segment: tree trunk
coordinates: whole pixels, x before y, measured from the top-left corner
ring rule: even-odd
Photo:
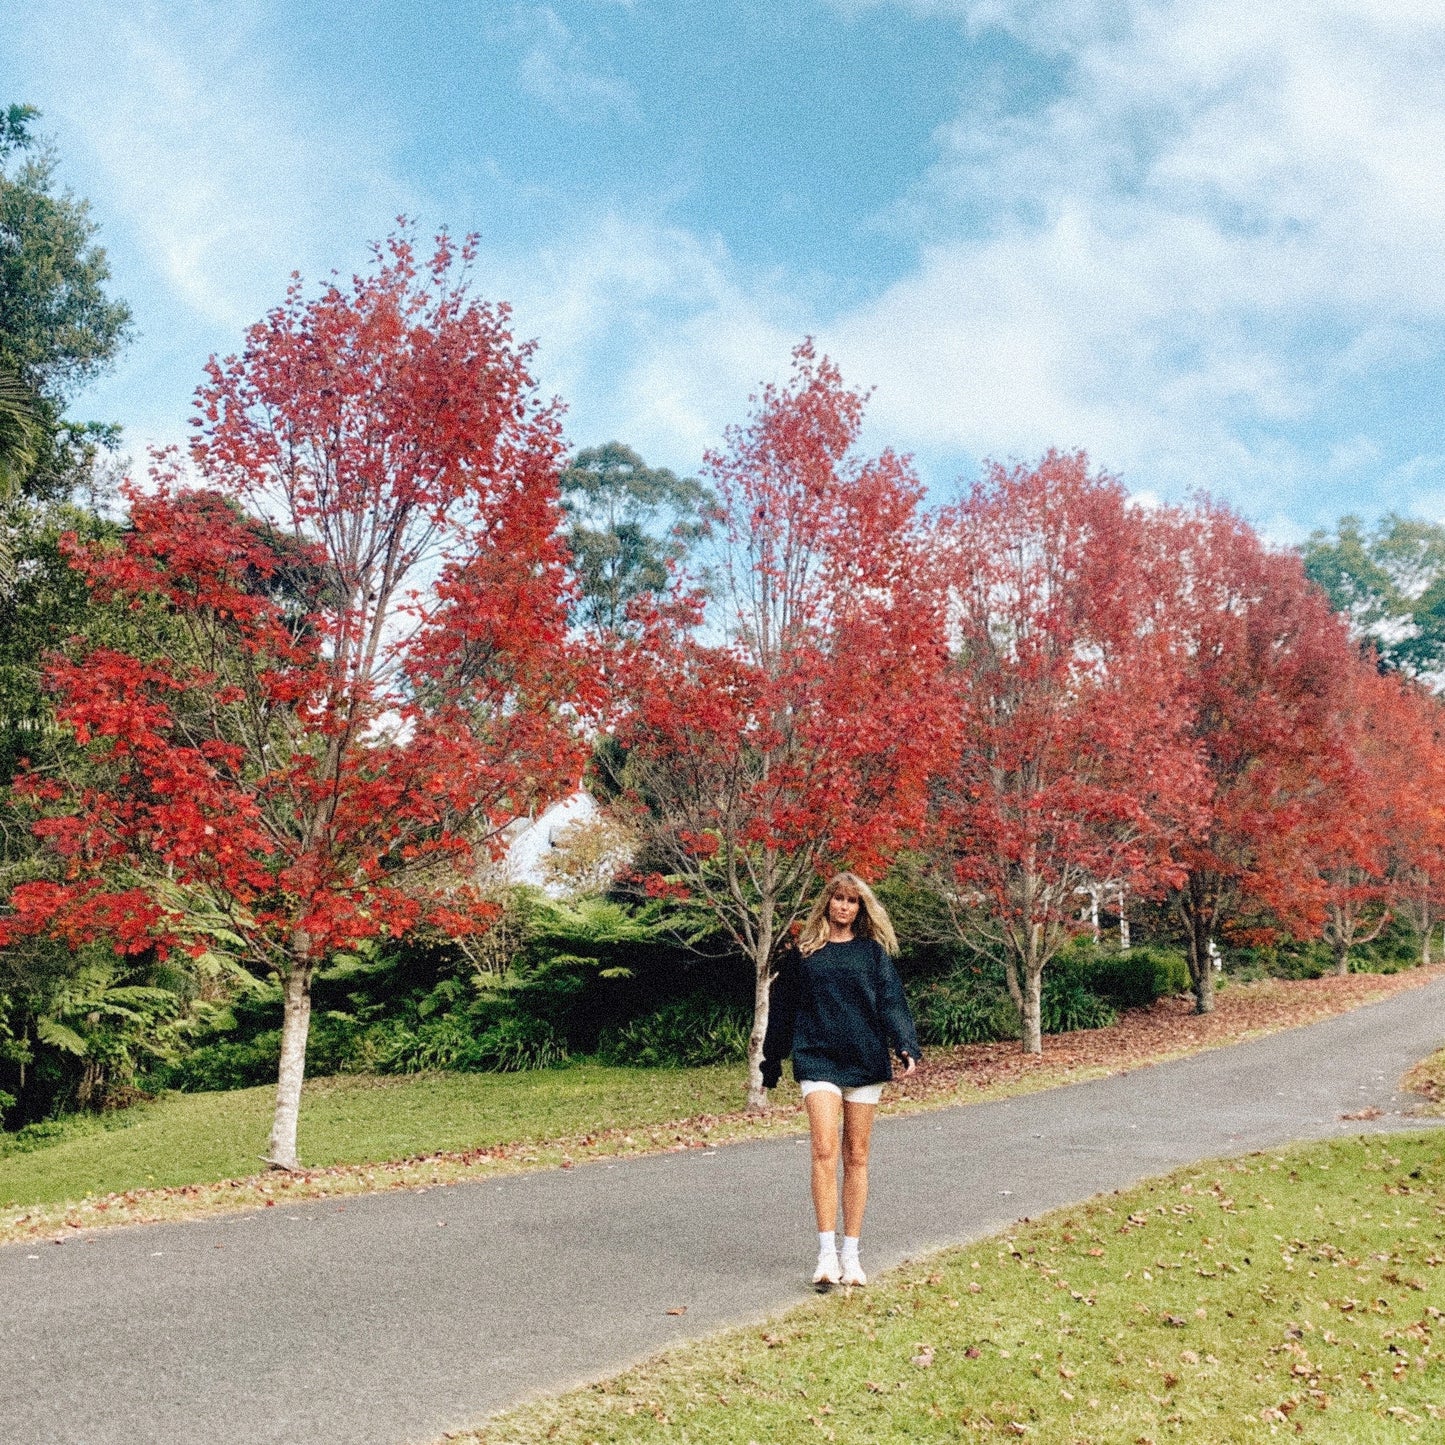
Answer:
[[[753,1027],[749,1039],[747,1105],[749,1112],[767,1112],[769,1105],[767,1090],[763,1087],[762,1074],[763,1052],[769,1017],[770,991],[772,976],[769,957],[763,955],[755,959],[755,986]]]
[[[1040,1056],[1042,1052],[1041,1001],[1042,967],[1029,966],[1024,969],[1022,978],[1021,1039],[1023,1052]]]
[[[1190,907],[1189,916],[1190,931],[1189,944],[1189,965],[1196,1002],[1195,1012],[1202,1015],[1213,1012],[1215,1005],[1213,973],[1213,959],[1209,950],[1210,936],[1209,920],[1203,909]]]
[[[283,1026],[274,1117],[265,1162],[274,1169],[295,1170],[301,1169],[296,1150],[297,1132],[311,1005],[312,964],[308,939],[303,948],[298,948],[285,982]]]
[[[1421,961],[1421,966],[1428,968],[1432,965],[1431,940],[1433,925],[1428,902],[1421,906],[1424,926],[1422,930]]]
[[[1344,939],[1337,931],[1330,940],[1333,959],[1333,969],[1335,976],[1342,977],[1348,976],[1350,970],[1349,951]]]
[[[757,931],[754,940],[755,988],[753,1027],[749,1042],[747,1106],[749,1112],[767,1112],[770,1103],[762,1081],[763,1052],[769,1018],[774,940],[775,900],[766,890],[759,905]],[[772,874],[770,857],[766,870],[769,880]]]

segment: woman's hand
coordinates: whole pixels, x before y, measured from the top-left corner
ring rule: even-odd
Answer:
[[[902,1073],[906,1076],[914,1073],[917,1068],[917,1060],[910,1055],[905,1054],[901,1055],[907,1064]]]

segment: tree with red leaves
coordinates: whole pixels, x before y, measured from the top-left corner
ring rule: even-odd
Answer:
[[[1212,941],[1228,926],[1237,938],[1266,937],[1282,928],[1301,937],[1317,932],[1325,912],[1317,865],[1332,818],[1331,800],[1349,774],[1350,758],[1341,719],[1348,679],[1355,661],[1343,623],[1306,579],[1298,555],[1269,550],[1246,523],[1223,507],[1204,501],[1188,509],[1159,515],[1154,521],[1179,564],[1179,585],[1169,594],[1167,627],[1181,638],[1192,741],[1205,767],[1198,802],[1205,815],[1201,831],[1178,836],[1171,856],[1185,877],[1171,897],[1188,937],[1188,958],[1198,1013],[1214,1007]],[[1261,910],[1269,919],[1255,926]]]
[[[1165,841],[1190,827],[1196,776],[1172,636],[1157,624],[1157,599],[1170,591],[1171,562],[1117,480],[1090,472],[1084,455],[1050,452],[1035,467],[991,467],[962,500],[939,514],[936,545],[954,655],[950,763],[934,786],[931,843],[961,928],[979,928],[998,954],[1021,1019],[1023,1050],[1041,1052],[1041,990],[1043,970],[1076,928],[1077,893],[1110,879],[1146,897],[1171,876]]]
[[[1398,673],[1379,673],[1370,654],[1361,664],[1357,681],[1360,773],[1359,823],[1380,841],[1374,857],[1373,895],[1366,897],[1375,918],[1388,913],[1408,919],[1420,939],[1422,965],[1431,965],[1431,936],[1445,910],[1445,744],[1441,701],[1419,682]],[[1348,969],[1347,957],[1342,967],[1337,955],[1337,972]],[[1366,933],[1375,926],[1366,920]]]
[[[819,873],[844,865],[876,873],[921,818],[938,730],[932,725],[944,652],[917,522],[922,487],[905,461],[889,452],[865,460],[854,455],[865,397],[845,387],[836,367],[806,343],[797,348],[788,384],[763,388],[745,425],[728,430],[725,450],[708,454],[705,470],[719,497],[720,562],[717,603],[705,626],[700,601],[659,608],[647,620],[619,673],[627,706],[616,736],[626,756],[626,777],[652,849],[671,882],[721,927],[755,967],[754,1014],[749,1050],[749,1107],[767,1107],[760,1067],[774,963],[816,886]]]
[[[1338,724],[1342,734],[1336,751],[1341,761],[1334,781],[1317,808],[1314,848],[1324,909],[1323,939],[1330,949],[1336,975],[1349,974],[1351,949],[1378,939],[1392,917],[1391,822],[1404,801],[1414,793],[1414,783],[1398,777],[1400,725],[1408,725],[1398,678],[1380,675],[1369,656],[1355,661],[1342,682]]]
[[[425,261],[404,233],[377,249],[371,271],[308,300],[295,280],[284,303],[248,332],[241,356],[209,363],[190,456],[204,486],[187,487],[174,456],[157,462],[151,491],[130,490],[131,523],[119,548],[73,546],[73,558],[100,597],[130,611],[142,642],[120,649],[78,639],[48,670],[59,717],[88,755],[84,775],[33,777],[40,832],[61,860],[61,880],[16,888],[6,933],[51,929],[74,943],[105,935],[123,950],[202,948],[176,890],[206,906],[283,985],[285,1005],[275,1116],[267,1156],[275,1167],[297,1168],[296,1133],[314,970],[333,952],[430,924],[454,934],[485,928],[493,910],[472,885],[477,854],[512,820],[574,783],[581,765],[575,722],[589,699],[587,679],[566,638],[567,586],[559,537],[557,408],[537,403],[526,347],[513,343],[506,310],[471,298],[464,273],[472,251],[443,238]]]

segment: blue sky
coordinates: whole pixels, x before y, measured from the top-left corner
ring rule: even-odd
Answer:
[[[1082,446],[1139,494],[1174,499],[1199,486],[1231,500],[1282,542],[1349,511],[1445,517],[1445,9],[1434,0],[1316,0],[1304,7],[1244,0],[806,0],[708,5],[671,0],[552,0],[552,4],[373,0],[33,0],[8,7],[0,50],[0,100],[36,103],[59,147],[65,182],[90,200],[140,334],[120,365],[76,409],[125,424],[132,448],[179,437],[201,365],[280,298],[288,273],[354,269],[397,214],[483,236],[477,289],[514,303],[519,334],[538,338],[538,379],[568,400],[574,441],[629,440],[650,459],[692,471],[759,381],[783,374],[792,344],[813,332],[855,383],[874,387],[867,441],[910,451],[940,497],[985,457],[1028,459],[1049,445]]]

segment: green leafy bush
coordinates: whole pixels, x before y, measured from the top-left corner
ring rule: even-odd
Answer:
[[[1117,1012],[1113,1006],[1095,993],[1076,974],[1063,972],[1053,975],[1045,970],[1041,1000],[1041,1030],[1049,1034],[1107,1027],[1117,1022]]]
[[[280,1054],[280,1030],[267,1030],[244,1042],[223,1040],[198,1046],[175,1061],[158,1067],[148,1075],[145,1082],[151,1088],[170,1088],[188,1092],[200,1092],[236,1089],[275,1082]]]
[[[652,1013],[613,1028],[604,1035],[598,1054],[605,1063],[643,1067],[696,1067],[745,1059],[751,1025],[745,1010],[700,996],[670,1002]]]
[[[914,997],[913,1006],[921,1043],[944,1047],[1000,1041],[1019,1037],[1018,1011],[1007,995],[967,974],[954,973],[927,986]]]
[[[513,1016],[501,1020],[488,1029],[476,1040],[471,1057],[471,1067],[489,1072],[517,1072],[554,1067],[567,1061],[568,1057],[565,1040],[544,1020],[522,1016]]]
[[[1089,990],[1118,1009],[1147,1007],[1162,997],[1186,991],[1190,985],[1187,962],[1181,952],[1147,944],[1118,953],[1093,950],[1085,965],[1085,976]]]
[[[410,1024],[400,1019],[389,1020],[366,1031],[376,1070],[383,1073],[412,1073],[433,1070],[466,1070],[475,1067],[474,1059],[478,1042],[465,1015],[446,1014]]]

